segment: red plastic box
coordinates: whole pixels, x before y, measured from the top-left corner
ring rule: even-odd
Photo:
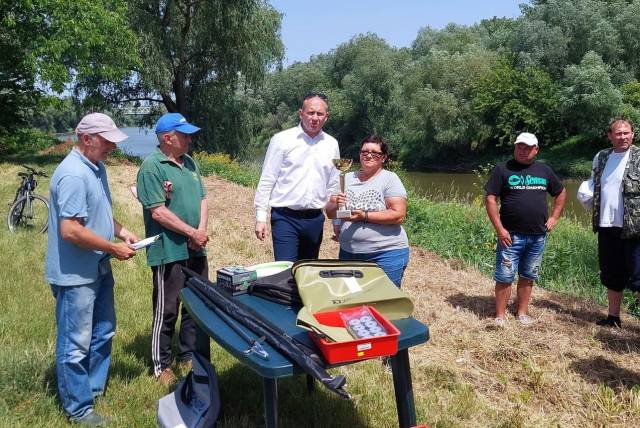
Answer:
[[[395,326],[371,306],[366,306],[378,322],[384,327],[388,334],[387,335],[373,338],[357,339],[345,342],[330,342],[320,337],[314,333],[310,333],[312,339],[321,351],[326,361],[330,364],[336,364],[346,362],[362,360],[377,357],[395,355],[397,351],[399,331]],[[357,312],[362,307],[356,307],[327,312],[314,313],[314,317],[322,324],[335,327],[344,327],[344,323],[339,313]]]

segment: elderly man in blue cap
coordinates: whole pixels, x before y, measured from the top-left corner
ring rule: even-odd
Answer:
[[[204,276],[209,276],[205,247],[208,241],[207,230],[207,202],[206,193],[198,167],[192,158],[187,154],[192,136],[201,129],[192,125],[179,113],[167,113],[158,120],[155,130],[159,143],[157,150],[147,157],[141,166],[137,178],[137,195],[143,207],[144,224],[147,238],[159,234],[161,238],[147,248],[147,260],[153,275],[153,297],[152,350],[153,371],[156,378],[162,385],[169,385],[177,381],[171,366],[171,343],[180,307],[179,293],[184,286],[185,279],[180,267],[185,266]],[[177,360],[180,365],[188,365],[195,349],[195,324],[188,312],[182,307]]]

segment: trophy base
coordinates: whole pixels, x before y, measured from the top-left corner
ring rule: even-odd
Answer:
[[[342,209],[338,209],[336,213],[336,217],[339,219],[350,218],[351,216],[351,212],[350,210]]]

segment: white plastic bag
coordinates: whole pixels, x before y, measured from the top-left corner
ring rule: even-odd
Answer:
[[[593,199],[594,189],[593,182],[590,178],[590,180],[583,181],[579,187],[577,194],[577,198],[579,202],[585,210],[590,211],[593,209]]]

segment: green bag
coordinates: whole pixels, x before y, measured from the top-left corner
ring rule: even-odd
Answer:
[[[301,260],[293,264],[292,271],[303,303],[309,313],[323,312],[344,308],[365,305],[372,306],[386,318],[390,320],[402,319],[411,316],[414,307],[412,301],[408,295],[394,285],[384,272],[376,263],[364,261],[318,260]],[[306,315],[305,321],[310,321]]]

